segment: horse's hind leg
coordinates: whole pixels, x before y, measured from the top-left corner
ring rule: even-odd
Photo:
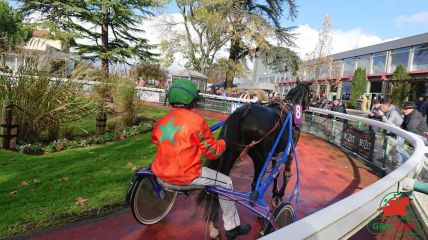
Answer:
[[[266,155],[267,157],[267,152],[264,151],[262,147],[258,145],[250,149],[248,153],[252,159],[254,167],[254,171],[253,180],[251,186],[253,191],[255,189],[258,177],[261,172],[262,169],[265,161]]]
[[[278,188],[278,176],[280,175],[277,175],[274,179],[273,185],[272,188],[272,204],[275,208],[279,206],[281,203],[281,199],[277,196],[279,195]],[[271,170],[272,172],[275,168],[279,160],[276,158],[280,158],[281,157],[281,153],[279,153],[273,158],[272,159],[272,165]]]

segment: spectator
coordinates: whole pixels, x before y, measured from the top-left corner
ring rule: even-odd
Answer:
[[[425,99],[423,103],[421,105],[421,114],[427,119],[426,121],[428,125],[428,97],[425,97]]]
[[[381,104],[377,99],[373,100],[372,108],[369,114],[368,113],[368,118],[375,120],[382,121],[382,117],[379,114],[380,109],[381,105]],[[380,128],[379,127],[369,126],[369,129],[373,130],[375,132],[379,132]],[[383,104],[383,101],[382,102]]]
[[[382,121],[382,117],[380,115],[379,117],[380,106],[381,108],[381,103],[377,100],[373,100],[373,106],[369,114],[368,115],[369,118],[372,119]]]
[[[322,96],[316,106],[317,108],[321,108],[323,109],[327,107],[328,106],[328,102],[327,98],[322,98]]]
[[[331,109],[331,111],[339,112],[342,113],[346,113],[344,114],[348,113],[346,111],[345,105],[338,99],[336,97],[333,101],[333,105]]]
[[[316,107],[319,100],[319,95],[315,95],[311,100],[311,107]]]
[[[398,109],[395,105],[391,104],[391,100],[390,99],[386,99],[383,104],[381,104],[379,113],[378,114],[382,119],[382,121],[396,126],[400,127],[403,121],[403,119]]]
[[[361,110],[361,111],[366,112],[367,110],[368,101],[367,97],[363,95],[364,96],[360,96],[362,97]]]
[[[416,110],[416,105],[413,101],[409,101],[404,104],[403,108],[403,112],[405,116],[402,126],[403,129],[414,133],[424,137],[425,141],[428,133],[428,127],[426,121],[420,112]]]
[[[325,101],[323,100],[327,100],[326,94],[324,93],[322,93],[320,97],[320,101],[323,102]]]
[[[360,110],[361,110],[361,108],[363,100],[363,96],[359,96],[357,102],[357,109]]]
[[[423,101],[424,103],[424,98],[422,97],[418,97],[420,98],[416,101],[415,106],[416,104],[416,109],[420,112],[421,112],[421,108]]]
[[[221,86],[219,93],[220,91],[220,95],[226,97],[228,96],[226,90],[222,87]]]

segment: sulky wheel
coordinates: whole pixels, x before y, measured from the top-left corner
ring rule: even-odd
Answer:
[[[277,225],[277,229],[283,228],[284,227],[292,223],[293,221],[294,214],[294,210],[291,204],[287,203],[283,203],[274,211],[273,216],[275,219]],[[270,224],[263,224],[262,228],[260,232],[261,235],[266,235],[272,232],[273,230]]]
[[[160,192],[159,197],[156,193],[154,185],[151,181],[157,181],[150,177],[143,177],[137,186],[132,197],[131,205],[133,214],[137,221],[143,224],[149,225],[156,223],[164,218],[169,212],[173,206],[178,192],[172,192],[162,189]]]

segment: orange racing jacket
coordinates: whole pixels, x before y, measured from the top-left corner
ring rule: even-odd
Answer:
[[[208,159],[213,160],[219,158],[224,151],[226,146],[225,141],[221,139],[217,140],[214,137],[206,121],[200,116],[189,109],[183,108],[175,108],[169,113],[158,120],[154,126],[152,134],[152,142],[157,145],[157,150],[154,161],[151,168],[154,174],[162,180],[171,184],[178,185],[188,185],[197,177],[201,175],[202,167],[202,162],[201,157],[203,153]]]

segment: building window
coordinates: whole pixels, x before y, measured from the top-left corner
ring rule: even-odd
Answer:
[[[330,92],[337,92],[338,88],[337,84],[335,82],[331,82],[330,85]]]
[[[342,61],[333,61],[331,74],[331,78],[338,78],[342,77]]]
[[[347,59],[343,60],[344,68],[343,75],[344,77],[353,76],[353,75],[355,71],[355,60],[352,58]]]
[[[409,49],[411,49],[407,47],[405,48],[395,49],[391,51],[391,56],[390,73],[394,72],[399,64],[403,65],[405,69],[407,69],[409,57]]]
[[[428,70],[428,43],[424,44],[422,44],[414,47],[414,54],[412,67],[412,71],[415,71]]]
[[[325,79],[329,77],[329,68],[328,64],[325,63],[320,66],[320,70],[319,79]]]
[[[382,74],[386,72],[385,70],[386,60],[386,53],[384,52],[380,52],[382,53],[377,53],[373,54],[373,61],[372,74]]]
[[[341,99],[344,100],[350,100],[351,93],[352,89],[352,82],[350,81],[346,81],[342,82],[342,94]]]
[[[370,93],[381,93],[382,91],[382,81],[372,81],[370,85]]]
[[[360,56],[357,61],[357,68],[365,69],[367,74],[370,74],[370,56],[368,55],[363,55],[365,56]]]

